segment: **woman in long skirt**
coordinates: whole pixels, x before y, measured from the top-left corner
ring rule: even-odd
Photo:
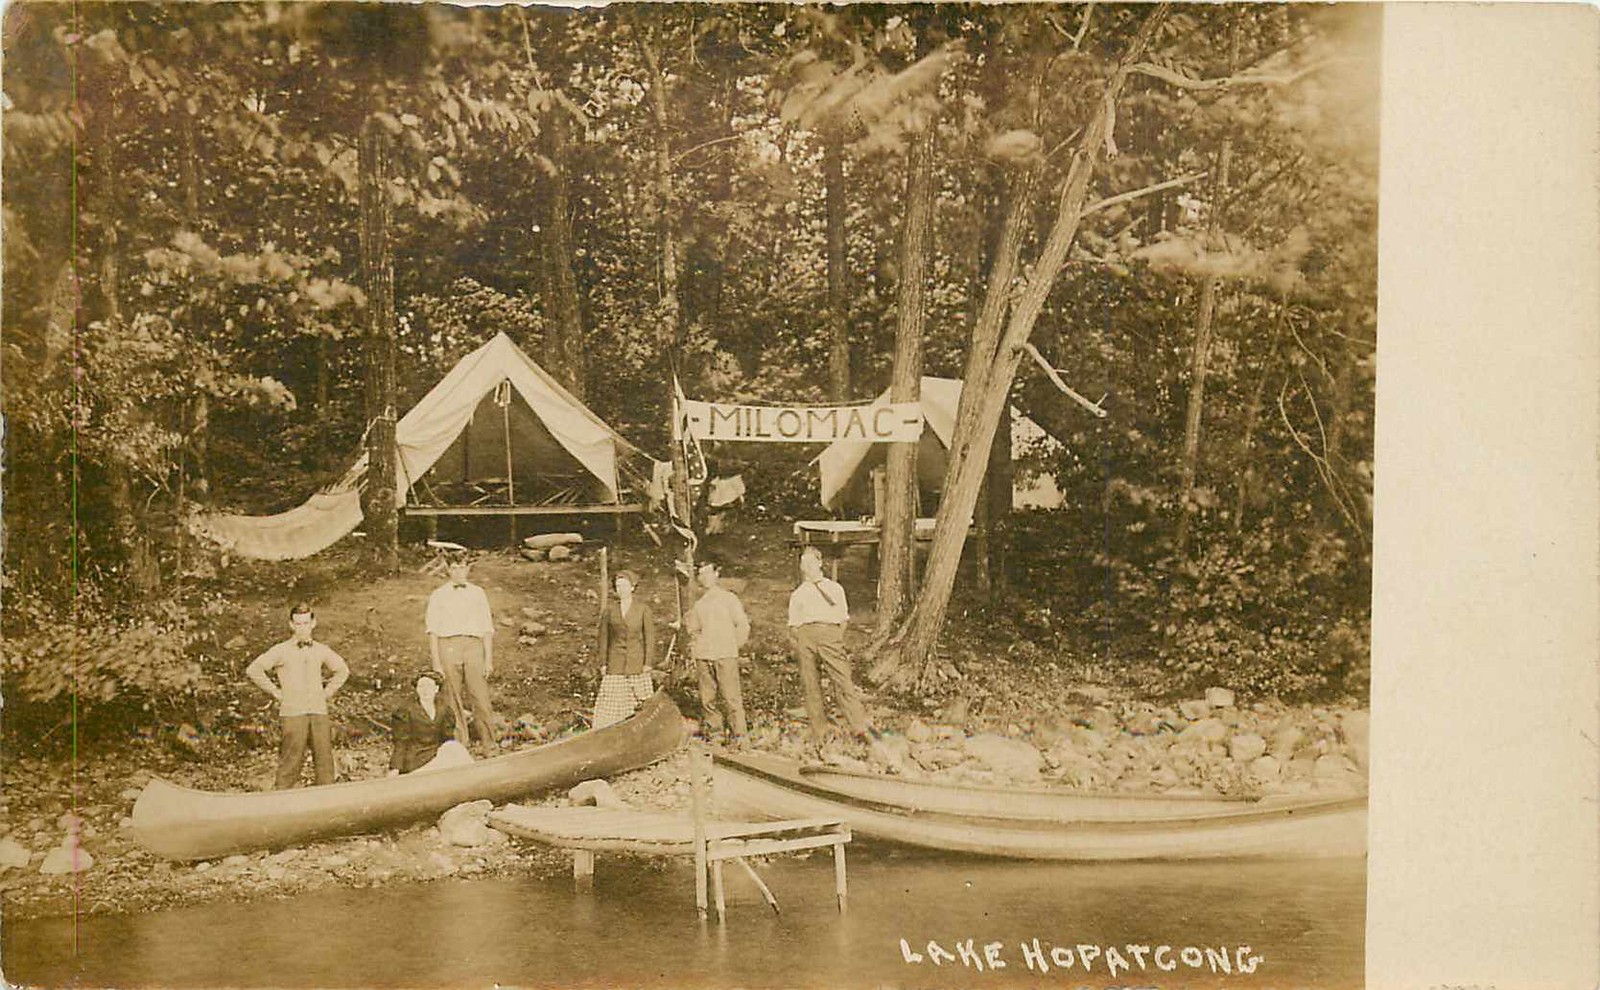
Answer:
[[[616,599],[607,604],[599,625],[598,656],[603,676],[595,704],[593,727],[598,728],[621,721],[631,716],[640,704],[650,698],[654,690],[650,674],[655,648],[654,622],[649,607],[635,594],[640,580],[632,570],[621,570],[614,578]]]

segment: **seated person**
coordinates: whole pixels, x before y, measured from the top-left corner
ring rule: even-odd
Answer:
[[[389,766],[388,776],[419,771],[442,769],[471,763],[473,758],[464,745],[452,737],[452,720],[448,707],[436,702],[440,689],[439,674],[426,670],[416,679],[416,699],[392,714],[393,746]]]

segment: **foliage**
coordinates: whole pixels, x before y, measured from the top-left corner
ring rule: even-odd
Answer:
[[[1033,169],[1023,257],[1035,257],[1103,77],[1149,12],[1136,5],[722,6],[364,10],[329,4],[33,4],[8,19],[3,347],[7,494],[4,569],[13,599],[79,619],[96,652],[88,697],[183,689],[184,621],[163,610],[188,581],[178,520],[195,508],[285,509],[346,470],[366,428],[356,137],[369,114],[389,143],[400,404],[409,405],[460,355],[503,330],[544,364],[563,318],[545,255],[555,176],[563,176],[583,349],[582,392],[595,411],[646,451],[665,453],[667,409],[659,214],[676,234],[683,386],[694,398],[815,403],[826,395],[829,340],[822,130],[844,130],[852,388],[863,400],[889,383],[906,124],[938,113],[937,186],[924,358],[926,374],[961,375],[1017,174]],[[1217,5],[1174,9],[1118,103],[1089,199],[1138,194],[1087,213],[1029,339],[1080,393],[1106,397],[1109,420],[1091,420],[1026,363],[1010,397],[1063,442],[1026,465],[1053,468],[1069,507],[1042,520],[1013,519],[1010,543],[1018,634],[1092,653],[1115,641],[1121,662],[1160,661],[1170,687],[1223,680],[1259,692],[1307,693],[1361,686],[1370,559],[1376,262],[1375,16],[1345,7]],[[788,517],[817,512],[810,449],[713,451],[719,470],[744,472],[752,503]],[[1197,295],[1205,275],[1219,282],[1194,505],[1179,505],[1179,462]],[[661,202],[645,41],[659,57],[669,116],[671,193]],[[1228,189],[1200,180],[1227,141],[1234,157]],[[1192,553],[1173,555],[1174,522],[1192,512]],[[28,636],[54,650],[59,641],[42,611]],[[123,643],[145,643],[155,667],[140,669]],[[1222,85],[1235,40],[1240,80]]]
[[[205,623],[219,611],[215,605],[192,606],[171,598],[146,603],[136,616],[110,607],[97,593],[85,590],[65,622],[56,607],[34,595],[13,596],[8,602],[2,662],[9,696],[58,712],[71,703],[75,712],[88,714],[101,707],[125,707],[133,703],[172,702],[195,695],[209,686],[209,679],[194,649],[206,638]]]

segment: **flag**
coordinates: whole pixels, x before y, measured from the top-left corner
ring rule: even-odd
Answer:
[[[708,473],[704,454],[699,441],[689,429],[687,399],[675,372],[673,378],[674,395],[673,400],[673,441],[681,445],[689,486],[700,485],[706,482]]]

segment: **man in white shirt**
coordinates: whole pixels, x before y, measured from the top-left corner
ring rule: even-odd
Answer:
[[[350,674],[346,662],[328,646],[313,639],[316,618],[310,605],[298,603],[290,611],[291,637],[269,648],[249,664],[245,672],[252,682],[279,702],[282,728],[275,789],[289,789],[300,781],[308,740],[313,754],[314,778],[317,785],[334,783],[335,775],[327,702],[340,688]],[[332,677],[324,684],[323,668],[332,672]],[[275,684],[267,673],[276,671],[278,680]]]
[[[433,669],[446,679],[447,694],[456,714],[458,735],[465,718],[463,708],[471,704],[473,731],[486,754],[496,749],[493,711],[487,681],[493,670],[492,646],[495,629],[491,608],[486,594],[481,587],[468,581],[469,563],[465,558],[452,558],[448,566],[449,580],[431,593],[427,606],[425,623]]]
[[[788,620],[789,643],[799,662],[806,708],[813,742],[820,746],[824,741],[828,722],[822,694],[818,664],[824,668],[833,687],[837,702],[852,732],[865,738],[869,732],[869,724],[860,689],[852,680],[850,663],[843,648],[843,635],[849,616],[845,592],[840,584],[824,576],[821,554],[814,548],[806,548],[800,559],[802,581],[790,596]]]

